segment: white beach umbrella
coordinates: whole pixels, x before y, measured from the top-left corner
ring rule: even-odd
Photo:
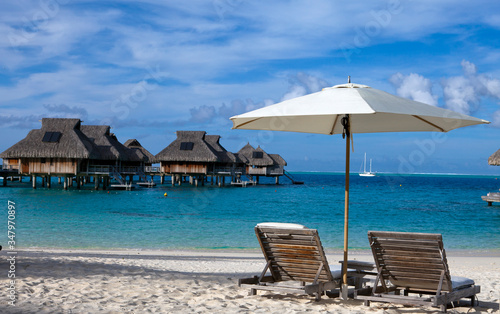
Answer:
[[[401,132],[413,132],[424,131],[445,132],[462,127],[490,123],[484,120],[396,96],[364,85],[350,83],[323,89],[322,91],[299,97],[232,117],[233,129],[269,130],[325,134],[342,134],[346,139],[345,198],[344,244],[343,283],[342,291],[343,297],[347,299],[347,275],[348,241],[349,187],[349,169],[351,133]]]

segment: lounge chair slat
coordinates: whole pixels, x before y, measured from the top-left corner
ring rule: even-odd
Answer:
[[[437,269],[429,269],[421,268],[407,267],[401,266],[403,267],[397,267],[387,268],[383,270],[385,275],[385,273],[391,273],[395,274],[397,273],[401,275],[402,274],[410,274],[414,273],[423,275],[440,277],[442,270]]]
[[[387,253],[388,254],[428,254],[432,256],[439,255],[440,251],[434,248],[430,248],[421,246],[418,247],[414,246],[404,246],[388,245],[384,245],[383,248],[383,252]],[[382,248],[378,245],[374,245],[374,249],[382,250]]]
[[[282,273],[293,274],[298,274],[302,275],[309,274],[314,277],[318,271],[318,267],[298,267],[287,265],[282,265],[280,266],[272,266],[273,269]],[[327,276],[325,272],[321,272]]]
[[[309,283],[313,283],[314,279],[314,276],[313,278],[306,276],[298,276],[300,275],[294,276],[290,276],[284,275],[281,277],[281,281],[297,281]],[[325,277],[319,279],[318,282],[336,282],[334,281],[330,281]]]
[[[403,246],[395,245],[383,245],[383,250],[388,253],[392,252],[393,253],[399,252],[400,254],[405,253],[412,254],[423,253],[425,254],[438,255],[440,251],[435,248],[429,248],[427,244],[427,246],[421,246],[401,245]],[[376,246],[374,246],[374,249],[380,249],[380,244]]]
[[[285,254],[306,255],[312,255],[321,256],[319,252],[319,251],[303,249],[304,248],[299,248],[287,247],[289,248],[284,247],[266,246],[265,248],[269,250],[272,250],[273,253],[280,254]]]
[[[318,261],[322,261],[321,256],[313,254],[304,254],[300,252],[296,253],[292,251],[282,251],[278,252],[273,252],[272,255],[269,255],[269,258],[279,260],[284,258],[289,259],[294,259],[301,260],[301,259],[305,260]]]
[[[338,288],[341,280],[333,277],[316,229],[294,228],[289,224],[271,228],[268,224],[255,226],[255,232],[266,261],[266,267],[260,277],[240,279],[239,284],[251,288],[253,294],[258,290],[269,290],[281,292],[293,292],[312,295],[318,300],[324,292]],[[363,276],[374,273],[363,270],[373,271],[373,266],[362,263],[356,263],[351,268],[348,262],[348,268],[357,270],[348,272],[348,283],[354,284],[356,288],[360,288],[363,281]],[[294,282],[307,283],[294,286],[283,287],[283,283]],[[267,272],[271,276],[265,276]]]
[[[379,252],[379,257],[385,260],[389,260],[398,262],[399,261],[403,262],[408,261],[418,261],[419,263],[438,264],[442,264],[442,259],[440,256],[428,257],[424,257],[416,255],[406,255],[406,256],[398,254],[399,255],[389,254],[380,254]]]
[[[262,245],[268,248],[274,248],[278,249],[282,248],[286,249],[288,248],[294,250],[302,250],[319,252],[317,249],[309,244],[309,245],[292,244],[284,243],[280,244],[274,243],[265,243]]]
[[[255,232],[267,263],[266,269],[260,277],[240,279],[240,284],[251,288],[253,293],[259,290],[270,290],[275,291],[303,293],[315,295],[317,300],[327,291],[338,288],[341,280],[333,277],[316,229],[284,227],[270,227],[268,223],[267,226],[259,225],[255,226]],[[354,272],[349,272],[349,282],[361,283],[362,277],[366,272],[360,269],[355,272],[356,276],[351,276]],[[308,284],[283,287],[284,282],[304,282]],[[373,270],[365,264],[361,266]],[[267,272],[271,276],[263,276]]]
[[[270,246],[275,246],[279,245],[283,246],[284,245],[295,246],[314,247],[315,247],[315,243],[310,241],[306,241],[296,240],[293,241],[287,240],[278,241],[280,240],[275,240],[273,241],[263,241],[263,245]]]
[[[261,233],[268,233],[269,238],[270,237],[275,237],[285,235],[302,236],[306,235],[307,236],[314,236],[315,234],[316,229],[283,229],[279,228],[259,227],[255,227],[260,229]]]
[[[412,268],[426,268],[437,269],[441,270],[445,269],[443,264],[430,263],[426,263],[415,261],[411,261],[411,260],[404,262],[406,261],[388,261],[386,259],[383,265],[388,269],[392,267],[393,268],[403,267]]]
[[[361,296],[358,298],[372,301],[391,302],[412,305],[440,306],[441,310],[446,309],[446,304],[465,297],[472,298],[480,291],[480,287],[475,285],[467,286],[454,290],[452,284],[441,234],[370,231],[368,237],[374,258],[383,288],[387,287],[385,282],[390,282],[391,288],[397,291],[404,290],[409,293],[425,294],[424,298],[405,295],[380,294],[374,293],[370,296]],[[377,287],[376,291],[381,290]]]
[[[319,265],[321,261],[318,257],[318,259],[306,259],[298,258],[283,256],[272,256],[271,258],[275,259],[275,260],[280,263],[293,264],[303,265],[302,264],[310,265],[314,265],[318,266]]]
[[[421,233],[399,232],[376,231],[369,231],[370,234],[374,237],[383,239],[386,238],[400,240],[408,239],[419,240],[433,240],[442,241],[442,237],[441,234]]]
[[[271,250],[277,254],[286,254],[307,255],[314,255],[319,256],[319,252],[317,251],[303,249],[297,248],[288,248],[280,247],[266,246],[266,249]]]
[[[297,268],[291,268],[287,266],[286,270],[284,270],[278,267],[273,267],[273,271],[274,271],[278,272],[282,277],[284,273],[285,274],[291,276],[306,276],[304,275],[311,276],[309,277],[313,278],[316,276],[318,269],[314,269],[312,268],[308,269],[304,268],[301,269]],[[325,272],[324,271],[320,273],[321,278],[328,280],[329,275]]]
[[[264,245],[265,248],[269,250],[276,251],[290,251],[301,252],[304,254],[309,254],[313,253],[317,255],[320,255],[320,251],[317,250],[310,247],[308,247],[297,245]]]

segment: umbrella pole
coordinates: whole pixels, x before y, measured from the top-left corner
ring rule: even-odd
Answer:
[[[349,205],[349,180],[350,158],[350,131],[349,118],[347,114],[347,122],[345,127],[346,141],[346,157],[345,180],[345,201],[344,224],[344,255],[342,267],[342,298],[346,301],[348,298],[347,270],[348,268],[347,262],[348,260],[348,227]]]

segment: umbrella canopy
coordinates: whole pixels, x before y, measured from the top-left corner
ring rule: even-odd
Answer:
[[[350,133],[402,132],[421,131],[429,131],[446,132],[461,127],[490,122],[462,114],[403,98],[363,85],[349,83],[326,88],[319,92],[296,98],[229,118],[233,121],[233,129],[248,129],[286,131],[325,134],[340,134],[345,130],[339,120],[347,114],[350,114]]]
[[[342,296],[347,299],[348,222],[349,206],[349,173],[350,143],[351,133],[404,132],[433,131],[438,132],[445,132],[458,128],[473,125],[490,123],[484,120],[396,96],[364,85],[354,84],[350,83],[326,88],[319,92],[292,99],[229,118],[233,121],[233,129],[246,129],[284,131],[325,134],[342,134],[346,139],[346,160],[344,232],[344,255]]]

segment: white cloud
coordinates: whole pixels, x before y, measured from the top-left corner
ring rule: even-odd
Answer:
[[[463,75],[442,78],[440,86],[442,90],[444,105],[447,109],[465,114],[470,115],[477,111],[485,98],[488,98],[499,101],[500,99],[500,80],[478,72],[477,66],[473,63],[464,59],[461,64]],[[395,73],[389,80],[396,89],[397,94],[402,97],[410,98],[414,100],[436,106],[438,105],[438,97],[432,93],[432,81],[418,74],[412,73],[408,75],[404,75],[400,73]],[[500,127],[500,110],[492,114],[493,126]]]
[[[315,71],[328,71],[322,58],[331,58],[341,41],[351,42],[358,32],[377,19],[377,14],[388,9],[388,3],[345,3],[340,7],[327,0],[315,1],[314,6],[305,1],[178,1],[168,2],[148,0],[138,1],[126,1],[121,5],[99,4],[76,0],[54,0],[60,7],[51,11],[42,8],[40,1],[24,0],[16,3],[5,1],[0,4],[0,33],[29,34],[15,49],[7,36],[0,37],[0,65],[7,79],[0,86],[2,114],[22,115],[26,111],[47,115],[46,104],[82,108],[94,119],[117,119],[110,103],[124,95],[129,95],[143,79],[148,67],[158,67],[171,74],[168,78],[176,83],[158,84],[130,114],[147,116],[153,112],[170,113],[163,119],[207,121],[240,113],[268,104],[318,91],[328,85],[320,73],[311,75],[309,64],[295,76],[288,77],[288,86],[281,77],[276,80],[276,73],[300,71],[303,60],[320,60],[321,66],[313,65]],[[378,34],[369,45],[422,38],[430,34],[449,31],[469,21],[477,21],[478,16],[485,16],[480,7],[468,4],[458,7],[448,0],[429,5],[430,1],[414,2],[401,2],[401,12],[392,14]],[[398,77],[398,94],[435,105],[438,99],[432,93],[429,80],[415,74]],[[476,75],[483,94],[498,95],[500,82],[475,74],[475,67],[464,65],[470,75]],[[448,85],[450,104],[460,96],[458,82],[450,81]],[[37,22],[33,17],[40,12],[46,12],[48,19]],[[268,69],[266,64],[278,61],[288,65]],[[214,4],[224,4],[222,17]],[[461,104],[464,111],[474,98]],[[495,17],[487,15],[482,20],[495,21]],[[255,79],[251,76],[252,71],[259,72]],[[252,77],[246,81],[239,76]]]
[[[319,91],[323,88],[329,86],[329,85],[324,79],[304,73],[305,72],[300,72],[295,75],[289,77],[289,81],[290,85],[288,92],[282,96],[281,101],[282,101],[302,96]]]
[[[476,65],[464,59],[461,64],[464,75],[442,79],[442,84],[445,106],[451,110],[466,114],[470,114],[478,109],[480,102],[483,97],[489,97],[500,100],[500,80],[488,76],[484,74],[478,74]]]
[[[295,98],[306,95],[307,91],[305,87],[300,85],[295,85],[291,86],[288,92],[284,95],[283,96],[281,100],[283,101]]]
[[[392,84],[396,87],[396,91],[399,96],[411,99],[434,106],[437,106],[437,96],[432,94],[432,85],[430,80],[420,75],[413,73],[406,76],[400,73],[396,73],[389,79]]]
[[[466,76],[472,76],[476,75],[477,71],[477,69],[476,65],[468,61],[464,60],[462,60],[461,64],[463,71]]]
[[[490,78],[484,75],[481,75],[477,77],[478,82],[486,89],[486,95],[499,99],[500,99],[500,80],[498,79]]]
[[[194,107],[189,110],[190,114],[189,122],[206,123],[210,123],[217,119],[222,119],[222,121],[229,122],[228,118],[232,116],[240,114],[276,103],[268,98],[256,103],[251,99],[241,100],[243,99],[235,99],[228,104],[224,103],[219,106],[210,105],[212,106],[205,105]],[[295,75],[290,75],[288,78],[289,87],[287,92],[280,97],[281,101],[305,95],[314,92],[316,92],[329,85],[323,79],[303,72],[300,72]]]
[[[500,110],[498,110],[494,112],[492,116],[492,121],[491,121],[493,126],[498,127],[496,128],[500,127]]]
[[[203,105],[203,106],[192,108],[190,110],[191,117],[190,122],[201,123],[205,123],[209,121],[213,120],[216,115],[216,112],[215,108],[216,107]]]
[[[476,110],[479,103],[479,96],[477,93],[477,91],[471,83],[471,81],[465,77],[452,77],[443,80],[443,91],[445,103],[447,108],[454,111],[465,114],[469,114],[473,111]]]
[[[497,28],[500,29],[500,14],[493,14],[491,15],[487,15],[484,20],[485,20],[485,22],[492,26]]]

